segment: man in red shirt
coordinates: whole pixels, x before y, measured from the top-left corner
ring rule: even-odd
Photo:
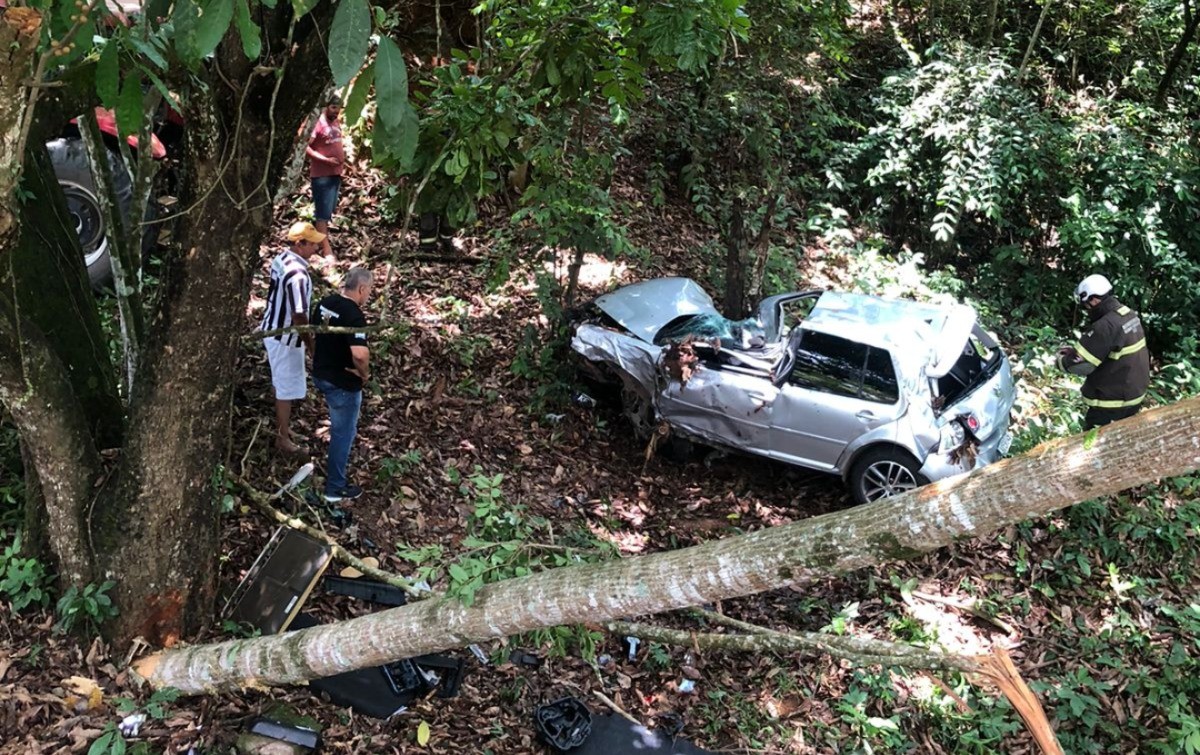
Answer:
[[[328,238],[328,228],[338,197],[344,166],[344,149],[341,125],[339,121],[341,109],[341,98],[335,93],[327,103],[313,130],[306,151],[310,161],[310,172],[314,210],[314,224],[317,230],[326,235],[323,245],[323,255],[332,254]]]

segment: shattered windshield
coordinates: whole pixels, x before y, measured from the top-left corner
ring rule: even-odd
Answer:
[[[671,321],[656,334],[654,342],[657,346],[681,341],[690,335],[699,340],[711,342],[717,341],[723,349],[745,350],[762,348],[766,343],[765,330],[756,318],[748,318],[741,320],[730,320],[718,314],[684,315]]]

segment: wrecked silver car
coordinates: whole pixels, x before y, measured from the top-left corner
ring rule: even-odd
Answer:
[[[621,384],[626,411],[639,433],[648,434],[665,421],[674,435],[841,475],[859,503],[896,495],[927,483],[989,464],[1007,452],[1011,440],[1007,425],[1016,394],[1009,362],[994,339],[979,326],[974,310],[966,305],[941,306],[848,293],[813,290],[772,296],[762,300],[755,317],[733,322],[721,316],[708,295],[694,280],[665,278],[629,285],[595,300],[598,317],[577,327],[571,343],[592,378]]]

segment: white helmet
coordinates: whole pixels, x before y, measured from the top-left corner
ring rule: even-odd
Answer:
[[[1102,275],[1096,274],[1092,274],[1083,279],[1078,285],[1075,290],[1075,295],[1080,302],[1085,302],[1092,297],[1103,297],[1112,292],[1112,286],[1108,279]]]

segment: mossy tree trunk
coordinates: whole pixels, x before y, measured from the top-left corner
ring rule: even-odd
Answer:
[[[234,363],[260,246],[270,229],[272,197],[305,115],[313,108],[329,75],[323,41],[334,8],[325,2],[293,27],[290,4],[280,4],[265,21],[263,50],[279,51],[269,59],[247,60],[234,30],[196,75],[201,83],[180,78],[187,128],[178,251],[164,260],[161,285],[149,315],[134,389],[122,404],[117,397],[115,374],[97,325],[95,300],[88,291],[77,241],[71,246],[73,227],[64,221],[65,210],[40,141],[33,139],[35,158],[26,162],[27,180],[41,198],[20,213],[0,242],[0,316],[0,397],[17,424],[39,495],[27,520],[46,522],[47,547],[67,584],[113,579],[120,618],[105,629],[122,640],[140,635],[152,643],[169,644],[211,618],[218,528],[212,478],[225,453],[229,431]],[[53,249],[70,248],[35,269],[17,263],[45,246],[47,236]],[[63,122],[57,108],[39,101],[37,115],[51,127]],[[89,362],[103,365],[105,378],[79,379],[80,366]],[[10,111],[0,111],[0,135],[9,131]],[[13,153],[0,153],[0,165],[19,164]],[[52,313],[52,323],[37,313]]]
[[[251,684],[290,684],[490,639],[562,624],[606,621],[667,611],[809,582],[833,574],[923,554],[964,538],[978,537],[1031,516],[1041,515],[1086,499],[1200,468],[1200,398],[1146,412],[1099,430],[1049,443],[1021,456],[895,498],[681,550],[580,567],[559,569],[485,586],[469,607],[453,599],[433,599],[343,622],[279,635],[199,646],[148,656],[134,667],[157,687],[174,687],[189,694],[235,689]]]

